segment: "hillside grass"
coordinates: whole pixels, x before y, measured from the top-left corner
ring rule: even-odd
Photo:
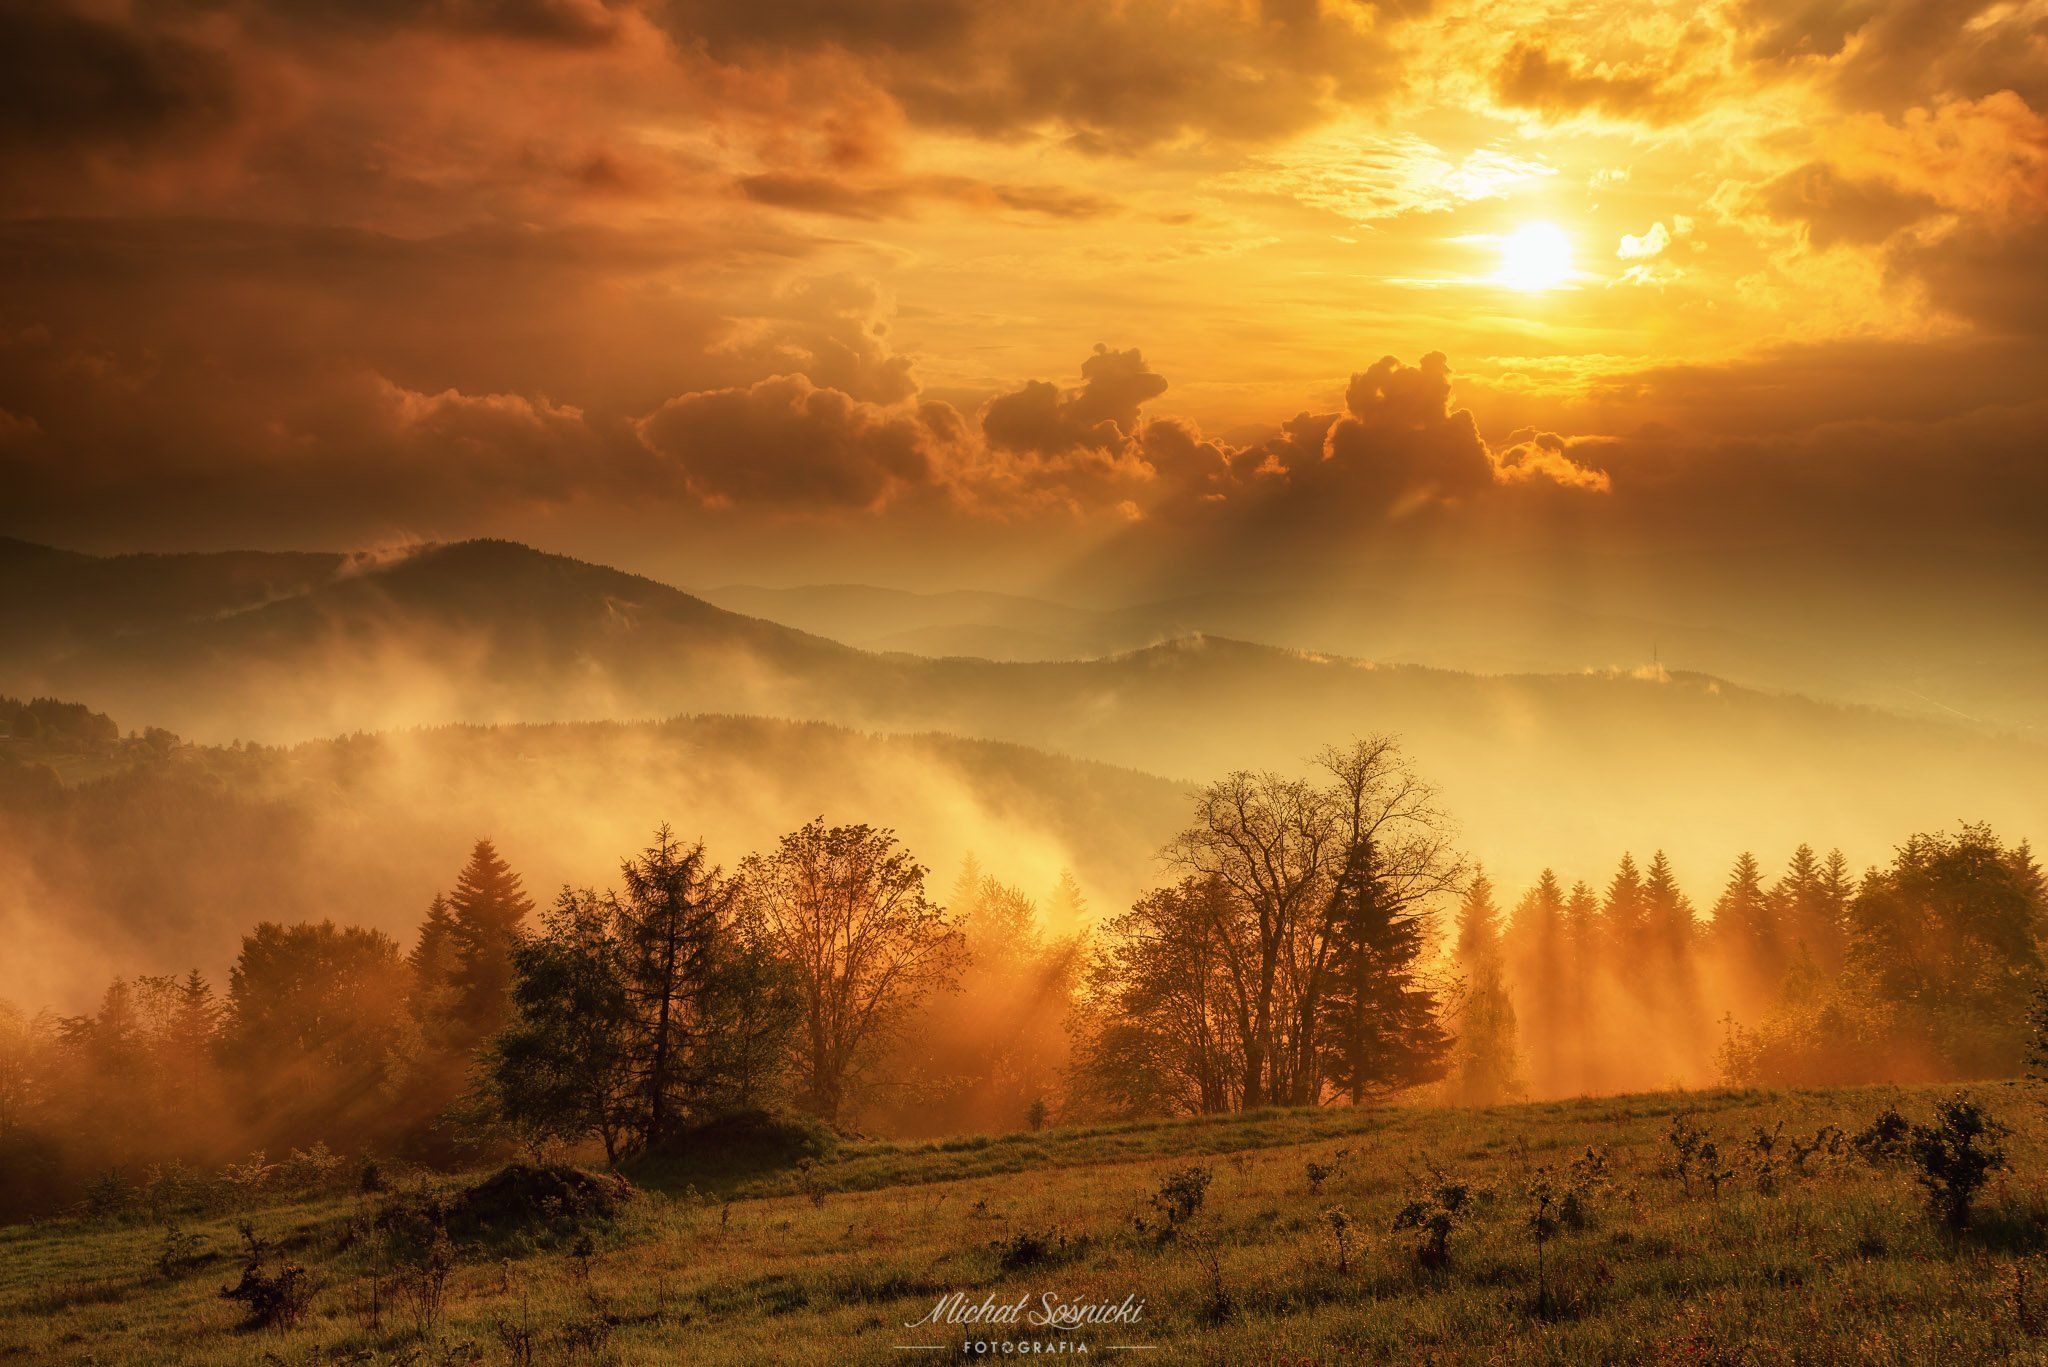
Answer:
[[[195,1265],[160,1273],[161,1223],[66,1221],[0,1231],[0,1363],[567,1362],[824,1363],[944,1360],[970,1338],[1013,1339],[1020,1331],[905,1328],[948,1294],[1144,1300],[1137,1325],[1065,1335],[1096,1359],[1210,1363],[1467,1362],[2048,1362],[2048,1120],[2033,1089],[1993,1083],[1965,1090],[2012,1130],[2009,1167],[1984,1192],[1975,1229],[1957,1239],[1937,1228],[1909,1171],[1846,1155],[1799,1174],[1782,1161],[1774,1190],[1761,1190],[1749,1137],[1782,1121],[1787,1141],[1831,1123],[1854,1135],[1887,1103],[1922,1121],[1946,1088],[1661,1094],[1460,1111],[1414,1108],[1281,1112],[920,1143],[853,1143],[808,1166],[728,1181],[678,1165],[641,1171],[642,1192],[612,1222],[464,1250],[449,1271],[441,1312],[423,1314],[395,1283],[374,1219],[391,1196],[333,1195],[180,1222],[207,1241]],[[296,1329],[245,1330],[220,1290],[239,1276],[239,1219],[312,1273],[311,1305]],[[1550,1298],[1540,1302],[1525,1190],[1533,1169],[1567,1164],[1591,1146],[1605,1150],[1610,1178],[1591,1195],[1584,1227],[1563,1229],[1544,1252]],[[1414,1231],[1393,1228],[1431,1163],[1476,1191],[1450,1236],[1447,1266],[1419,1266]],[[1715,1136],[1732,1171],[1717,1195],[1672,1173],[1667,1131],[1681,1113]],[[1211,1174],[1202,1208],[1169,1236],[1152,1199],[1170,1175],[1193,1165]],[[1333,1207],[1352,1230],[1340,1270]],[[1312,1190],[1310,1162],[1334,1170]]]

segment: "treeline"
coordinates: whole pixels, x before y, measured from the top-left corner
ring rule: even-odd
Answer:
[[[1037,904],[968,864],[944,907],[926,895],[926,870],[885,830],[813,822],[728,874],[664,827],[646,850],[622,863],[616,889],[568,889],[538,912],[518,876],[488,840],[479,841],[449,892],[433,899],[409,948],[380,931],[325,922],[261,923],[246,935],[222,993],[199,974],[114,981],[95,1011],[68,1018],[0,1005],[0,1218],[51,1208],[95,1179],[141,1183],[152,1169],[186,1171],[297,1153],[376,1153],[439,1166],[514,1148],[597,1142],[615,1159],[658,1145],[679,1129],[737,1109],[795,1107],[831,1124],[915,1135],[1023,1127],[1049,1118],[1061,1097],[1080,938],[1049,935]],[[1085,911],[1070,875],[1050,894],[1050,918],[1072,926]]]
[[[1823,857],[1800,845],[1774,880],[1748,851],[1737,856],[1715,901],[1702,916],[1683,892],[1662,851],[1643,868],[1627,855],[1601,890],[1545,871],[1504,916],[1494,886],[1479,872],[1467,887],[1458,910],[1454,962],[1463,983],[1452,1097],[1474,1103],[1687,1085],[1716,1080],[1748,1085],[1827,1085],[2012,1076],[2021,1071],[2029,1045],[2028,1010],[2043,981],[2048,908],[2042,870],[2025,843],[2009,847],[1984,825],[1963,825],[1956,832],[1914,835],[1883,865],[1853,877],[1840,850]]]
[[[1979,827],[1911,838],[1890,864],[1851,878],[1845,858],[1800,848],[1776,880],[1743,854],[1711,908],[1696,911],[1666,858],[1625,859],[1599,889],[1546,872],[1512,903],[1458,856],[1436,795],[1385,738],[1324,751],[1305,776],[1238,772],[1199,792],[1189,824],[1161,853],[1167,878],[1127,909],[1092,925],[1071,876],[1041,906],[970,861],[941,902],[925,869],[888,829],[813,821],[728,870],[664,826],[607,887],[566,888],[542,908],[487,839],[426,912],[411,942],[329,921],[262,923],[246,934],[223,991],[196,974],[114,982],[95,1011],[68,1019],[0,1007],[0,1214],[43,1208],[110,1169],[138,1181],[152,1164],[210,1168],[262,1153],[371,1153],[439,1165],[511,1150],[587,1146],[621,1162],[735,1111],[793,1108],[841,1129],[911,1136],[1032,1127],[1056,1118],[1201,1113],[1428,1095],[1469,1103],[1712,1082],[1817,1083],[2013,1074],[2023,1066],[2048,904],[2033,855]]]
[[[0,736],[27,741],[49,740],[88,746],[110,745],[120,740],[120,729],[113,719],[82,704],[44,696],[27,700],[0,695]],[[152,730],[152,736],[169,734]]]

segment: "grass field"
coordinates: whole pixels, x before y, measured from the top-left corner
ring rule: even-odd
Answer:
[[[0,1363],[602,1362],[819,1363],[945,1360],[984,1340],[988,1359],[1066,1356],[1148,1362],[1967,1362],[2048,1358],[2048,1124],[2031,1089],[2000,1083],[1968,1092],[2011,1130],[2008,1167],[1984,1190],[1973,1230],[1957,1239],[1937,1226],[1909,1169],[1820,1152],[1795,1167],[1789,1145],[1830,1123],[1853,1135],[1887,1104],[1923,1121],[1946,1090],[1666,1094],[1461,1111],[1399,1108],[1263,1114],[918,1144],[853,1144],[808,1167],[747,1176],[650,1172],[614,1220],[458,1249],[437,1296],[432,1277],[396,1275],[375,1220],[392,1195],[332,1195],[180,1220],[187,1240],[165,1267],[162,1220],[69,1221],[0,1230]],[[295,1328],[247,1329],[220,1289],[238,1279],[243,1219],[282,1256],[305,1267],[312,1297]],[[1143,1302],[1135,1322],[1073,1329],[911,1325],[956,1291],[969,1303]],[[1528,1190],[1544,1169],[1558,1182],[1591,1145],[1607,1164],[1543,1249],[1541,1291]],[[1453,1221],[1440,1267],[1417,1260],[1422,1231],[1394,1228],[1402,1208],[1433,1186],[1429,1163],[1473,1192]],[[1682,1115],[1719,1143],[1723,1179],[1679,1178],[1667,1134]],[[1197,1209],[1156,1198],[1191,1166],[1209,1174]],[[1767,1162],[1750,1140],[1782,1121],[1782,1138]]]

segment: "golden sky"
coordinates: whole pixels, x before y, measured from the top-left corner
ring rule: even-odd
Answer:
[[[1170,583],[1175,563],[1268,560],[1276,544],[1708,544],[1799,539],[2009,546],[2039,556],[2048,280],[2048,2],[1909,0],[1631,4],[904,0],[437,0],[53,0],[0,14],[0,470],[11,491],[0,530],[92,548],[335,545],[496,532],[683,576],[1031,582],[1118,545]]]

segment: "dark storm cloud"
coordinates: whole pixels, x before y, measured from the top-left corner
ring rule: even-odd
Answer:
[[[110,146],[134,150],[225,124],[235,104],[232,72],[218,55],[175,37],[74,13],[56,2],[0,5],[0,148],[9,154],[60,155]]]

